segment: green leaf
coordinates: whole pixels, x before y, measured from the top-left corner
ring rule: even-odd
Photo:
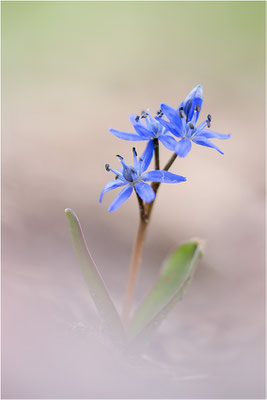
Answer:
[[[144,343],[158,326],[175,304],[182,296],[186,288],[191,280],[201,253],[200,244],[196,241],[192,241],[177,248],[165,262],[159,278],[155,285],[142,302],[135,314],[129,326],[128,333],[128,337],[134,344],[139,345]]]
[[[65,212],[68,218],[73,245],[82,270],[83,274],[88,286],[91,295],[100,316],[103,323],[104,330],[111,338],[113,342],[119,342],[123,341],[125,334],[120,318],[110,297],[103,280],[89,252],[79,220],[75,212],[70,209],[66,209]]]

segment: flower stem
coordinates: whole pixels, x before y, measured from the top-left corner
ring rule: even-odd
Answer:
[[[139,268],[143,250],[147,226],[148,224],[146,219],[139,218],[140,220],[136,238],[133,249],[132,256],[129,273],[124,301],[123,308],[122,316],[122,320],[125,326],[127,326],[131,310],[133,298],[137,280]]]
[[[135,188],[134,188],[137,198],[139,204],[140,218],[142,220],[145,222],[148,222],[147,217],[147,215],[145,209],[144,203],[143,201],[137,193]]]
[[[177,158],[177,154],[175,152],[167,163],[164,168],[165,171],[168,171],[170,167],[171,167],[173,163],[176,159]]]
[[[133,299],[136,285],[137,281],[139,268],[142,255],[147,228],[150,217],[155,199],[153,202],[144,204],[143,200],[136,193],[139,205],[140,213],[140,220],[136,238],[133,249],[129,272],[124,301],[122,315],[122,320],[125,326],[127,326],[132,306]],[[159,169],[159,156],[158,139],[156,144],[154,140],[155,146],[155,165],[156,169]],[[167,171],[171,167],[177,156],[175,152],[163,169]],[[157,191],[160,185],[160,182],[155,182],[151,185],[156,195]]]
[[[164,168],[165,172],[166,170],[167,172],[177,158],[177,154],[175,152],[167,163]],[[146,204],[146,210],[147,221],[150,218],[154,203],[155,203],[155,199],[153,202],[149,203]],[[157,196],[157,192],[161,183],[162,182],[153,182],[151,186]],[[155,198],[156,200],[156,197]]]
[[[159,142],[157,138],[152,141],[154,141],[154,145],[155,161],[155,169],[158,170],[160,169],[159,152]]]

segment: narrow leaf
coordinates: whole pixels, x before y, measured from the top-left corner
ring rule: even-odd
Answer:
[[[145,298],[136,312],[130,324],[128,332],[128,337],[136,343],[142,343],[146,341],[176,303],[180,299],[191,280],[201,253],[200,244],[196,241],[185,244],[177,248],[171,255],[164,264],[160,277],[152,289]]]
[[[120,318],[110,297],[103,280],[89,252],[79,220],[75,212],[70,209],[66,209],[65,212],[68,218],[73,245],[85,279],[91,295],[102,321],[105,332],[109,335],[114,342],[120,342],[124,336],[124,330]]]

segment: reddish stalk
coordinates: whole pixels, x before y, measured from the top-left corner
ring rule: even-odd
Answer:
[[[143,200],[142,200],[136,192],[139,205],[140,215],[140,220],[136,238],[133,248],[128,278],[127,282],[122,314],[122,320],[125,326],[127,326],[131,312],[135,289],[137,281],[140,264],[142,256],[148,223],[149,222],[152,210],[155,200],[153,202],[144,204]],[[159,154],[158,143],[154,142],[155,146],[155,168],[159,170]],[[177,157],[175,152],[163,169],[167,172]],[[161,182],[155,182],[151,185],[156,195]]]

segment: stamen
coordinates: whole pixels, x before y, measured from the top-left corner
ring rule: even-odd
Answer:
[[[189,124],[190,129],[194,129],[194,125],[191,121]]]
[[[135,156],[137,156],[137,153],[135,147],[132,148],[134,149],[132,149]]]
[[[180,118],[184,118],[185,116],[183,107],[180,107],[178,111],[179,116]]]
[[[164,114],[160,108],[159,112],[158,110],[157,113],[156,113],[159,118],[161,118]]]
[[[119,155],[116,155],[116,157],[117,157],[121,160],[123,160],[123,157]]]
[[[207,121],[207,127],[210,128],[211,124],[211,116],[210,113],[207,117],[206,123]]]
[[[146,113],[145,110],[142,110],[141,113],[141,118],[146,118],[148,115],[147,111]]]
[[[140,116],[137,115],[135,118],[135,121],[139,121],[140,117]]]
[[[105,168],[107,172],[108,171],[109,173],[110,169],[110,165],[109,164],[105,164]]]

